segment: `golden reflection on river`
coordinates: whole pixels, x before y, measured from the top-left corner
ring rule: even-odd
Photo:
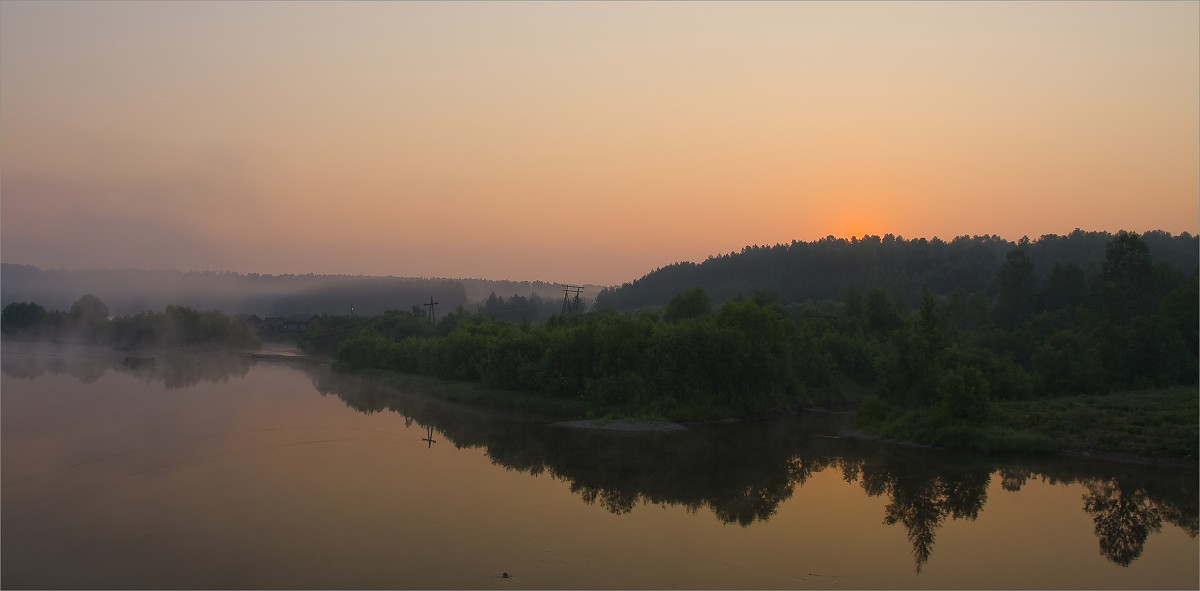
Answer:
[[[536,465],[538,444],[516,449],[518,436],[576,438],[557,428],[501,417],[489,446],[463,446],[459,426],[481,419],[477,410],[446,411],[428,444],[429,424],[388,410],[363,414],[337,396],[318,393],[313,372],[278,363],[250,362],[226,376],[174,389],[136,372],[110,370],[85,383],[76,374],[48,372],[31,377],[2,376],[3,587],[315,588],[1194,588],[1198,585],[1196,536],[1166,521],[1126,567],[1101,554],[1092,514],[1083,511],[1089,489],[1083,482],[1053,483],[1035,474],[1010,491],[999,474],[984,470],[976,517],[941,509],[931,516],[924,560],[903,520],[885,524],[889,510],[913,512],[939,504],[896,505],[906,485],[894,478],[885,482],[891,492],[868,495],[855,465],[871,473],[878,450],[856,448],[851,463],[837,457],[847,443],[824,439],[812,469],[783,489],[781,500],[766,519],[727,524],[702,503],[645,502],[654,492],[615,513],[587,496],[566,476],[585,469],[551,463],[542,469],[513,468],[492,459],[520,457]],[[633,434],[586,435],[620,438],[635,449],[647,441]],[[663,490],[663,484],[648,481],[635,490]],[[630,466],[628,479],[652,478]],[[969,472],[961,482],[978,482],[978,472]],[[938,473],[952,487],[961,481]],[[625,465],[602,465],[620,474]]]

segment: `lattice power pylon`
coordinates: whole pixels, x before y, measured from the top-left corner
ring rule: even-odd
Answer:
[[[430,327],[434,326],[435,322],[435,307],[438,303],[431,295],[430,302],[423,304],[423,306],[429,306],[429,313],[428,317]]]
[[[573,310],[574,306],[571,301],[571,294],[573,293],[575,297],[575,300],[579,300],[580,294],[584,288],[583,286],[569,285],[564,285],[564,299],[562,309],[562,313],[563,315],[567,314],[569,310]]]

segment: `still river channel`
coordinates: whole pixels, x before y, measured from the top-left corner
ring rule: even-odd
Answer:
[[[401,391],[317,365],[212,354],[137,361],[105,349],[31,350],[5,343],[0,380],[1,586],[11,588],[1198,588],[1198,472],[1091,461],[966,455],[902,448],[834,436],[845,415],[830,414],[699,426],[676,432],[634,433],[563,428],[524,415],[453,405],[412,388]]]

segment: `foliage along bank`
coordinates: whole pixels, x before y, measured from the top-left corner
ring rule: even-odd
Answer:
[[[712,312],[702,291],[678,297],[663,320],[649,315],[634,317],[611,312],[555,317],[543,325],[512,324],[459,310],[445,317],[431,335],[407,334],[397,340],[395,332],[414,331],[419,322],[415,313],[391,313],[383,323],[354,332],[337,350],[337,361],[341,367],[385,369],[481,383],[490,387],[587,401],[628,414],[658,416],[680,419],[699,419],[755,413],[792,404],[803,398],[803,361],[812,344],[781,308],[769,302],[747,299],[728,302]],[[320,332],[301,339],[303,344],[319,341]],[[338,326],[338,320],[324,319],[323,326]],[[675,312],[687,301],[694,309]],[[314,322],[309,331],[321,330]]]
[[[1098,278],[1088,282],[1076,267],[1056,264],[1045,286],[1040,288],[1031,262],[1020,248],[1009,252],[997,279],[1000,288],[985,322],[965,322],[953,314],[953,302],[948,302],[949,313],[939,312],[937,302],[926,292],[920,307],[889,338],[888,353],[879,361],[880,381],[875,393],[864,401],[857,418],[858,426],[872,433],[949,447],[1030,451],[1051,446],[1049,437],[1030,435],[1033,430],[999,426],[992,415],[995,401],[1070,396],[1094,396],[1111,392],[1198,383],[1197,327],[1200,280],[1194,268],[1188,276],[1166,264],[1151,264],[1148,245],[1137,234],[1120,232],[1107,245]]]
[[[758,292],[714,306],[706,291],[698,287],[676,294],[658,314],[633,315],[604,310],[555,317],[543,325],[514,324],[458,309],[431,327],[422,309],[356,318],[327,314],[311,324],[300,344],[309,351],[335,353],[342,367],[386,369],[477,382],[492,387],[595,402],[632,414],[694,419],[750,414],[786,407],[861,403],[859,427],[869,432],[953,446],[996,448],[1007,435],[989,424],[995,402],[1099,393],[1197,382],[1198,274],[1160,261],[1152,264],[1148,243],[1135,233],[1120,232],[1105,244],[1102,264],[1093,278],[1073,263],[1054,263],[1049,271],[1038,270],[1023,248],[1010,249],[994,279],[997,293],[989,297],[964,285],[941,295],[924,290],[919,306],[911,311],[879,285],[851,285],[832,314],[826,307],[781,307],[775,295]]]

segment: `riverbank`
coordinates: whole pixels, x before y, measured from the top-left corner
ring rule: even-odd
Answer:
[[[909,412],[895,420],[865,425],[859,422],[855,430],[848,430],[842,435],[899,444],[994,453],[1031,453],[1149,465],[1197,467],[1200,460],[1200,400],[1195,386],[1176,386],[1101,395],[1000,402],[995,404],[985,422],[978,424],[947,423],[931,413]]]
[[[1104,395],[1003,402],[995,404],[987,424],[977,427],[961,425],[940,428],[931,436],[910,425],[907,433],[902,425],[892,425],[882,433],[860,428],[840,435],[882,441],[892,444],[997,453],[1044,454],[1136,464],[1180,467],[1197,466],[1200,449],[1200,407],[1195,386],[1179,386]],[[366,374],[398,387],[415,386],[444,398],[470,404],[517,409],[565,419],[556,423],[564,427],[633,432],[684,430],[688,422],[622,415],[620,409],[585,401],[557,398],[489,388],[473,382],[462,382],[382,370],[361,370]],[[307,356],[298,351],[268,350],[251,352],[255,358],[328,362],[326,358]]]
[[[1134,456],[1152,458],[1177,458],[1196,462],[1200,457],[1200,402],[1195,385],[1129,391],[1097,396],[1080,396],[1027,401],[1016,401],[997,404],[990,422],[1000,428],[1053,439],[1062,452]]]
[[[1102,395],[1001,402],[994,405],[987,424],[979,427],[957,426],[940,429],[936,437],[897,425],[880,434],[863,429],[845,429],[839,436],[873,440],[902,446],[968,450],[995,453],[1028,453],[1156,466],[1196,467],[1200,461],[1200,406],[1196,386],[1181,386]],[[660,432],[686,429],[686,423],[622,416],[620,410],[578,400],[569,400],[494,389],[470,382],[461,382],[380,370],[362,371],[395,386],[418,386],[441,397],[465,403],[518,409],[569,419],[554,423],[562,427],[631,432]],[[259,350],[241,352],[253,359],[329,364],[329,358],[307,355],[292,346],[268,345]]]

